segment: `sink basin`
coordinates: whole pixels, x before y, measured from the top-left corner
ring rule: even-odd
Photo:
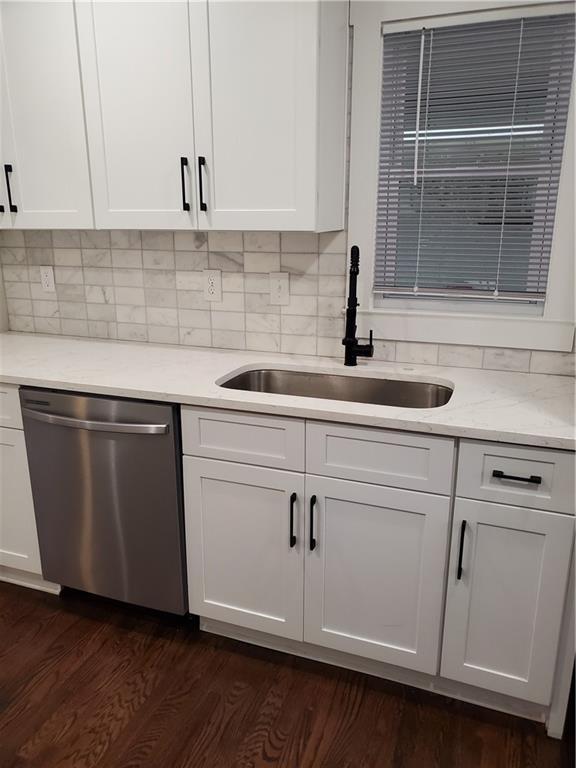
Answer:
[[[445,405],[449,400],[453,391],[450,387],[434,383],[404,380],[372,378],[323,373],[316,373],[269,369],[258,369],[243,372],[220,384],[224,388],[248,391],[374,404],[410,408],[433,408]]]

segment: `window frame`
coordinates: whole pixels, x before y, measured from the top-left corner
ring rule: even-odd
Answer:
[[[415,30],[427,24],[435,27],[530,16],[560,14],[573,11],[571,2],[537,2],[510,0],[495,2],[458,1],[429,3],[425,1],[390,0],[386,1],[352,0],[353,46],[348,243],[360,246],[361,259],[358,289],[360,305],[358,316],[359,332],[365,336],[372,327],[376,337],[396,340],[558,351],[571,351],[574,340],[574,103],[576,99],[576,76],[573,80],[558,194],[546,299],[540,315],[527,307],[525,315],[516,310],[507,312],[505,303],[499,303],[492,312],[466,301],[435,308],[433,300],[420,300],[411,308],[405,308],[394,299],[376,300],[371,287],[373,283],[378,175],[379,135],[383,32]]]

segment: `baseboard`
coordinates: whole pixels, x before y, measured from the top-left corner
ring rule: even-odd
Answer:
[[[277,637],[211,619],[200,618],[200,629],[207,632],[289,654],[371,675],[498,711],[531,720],[544,723],[547,717],[549,708],[446,679],[411,670],[406,669],[310,644]]]
[[[24,587],[31,588],[53,594],[60,594],[61,586],[44,580],[40,574],[35,574],[3,566],[0,566],[0,581],[9,583]]]

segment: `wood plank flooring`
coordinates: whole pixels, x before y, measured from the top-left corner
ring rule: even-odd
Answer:
[[[0,768],[13,768],[353,768],[567,768],[574,765],[572,732],[561,742],[548,739],[542,726],[348,671],[257,648],[198,632],[191,620],[176,619],[69,592],[60,598],[0,583]]]

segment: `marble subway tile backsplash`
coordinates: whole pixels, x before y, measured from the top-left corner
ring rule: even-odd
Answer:
[[[174,344],[308,354],[341,353],[333,342],[342,336],[346,262],[344,233],[331,234],[260,232],[70,231],[5,231],[0,233],[0,252],[11,330]],[[287,306],[271,305],[269,293],[269,272],[287,271],[290,276],[290,300]],[[205,269],[220,269],[222,278],[222,300],[208,303],[203,294]],[[43,292],[40,285],[39,266],[54,266],[55,294]],[[326,337],[321,336],[318,320],[321,313]]]
[[[269,352],[341,357],[346,287],[346,233],[262,232],[76,231],[5,231],[0,232],[0,255],[11,330],[18,331]],[[375,357],[382,361],[574,375],[574,354],[375,340]],[[288,272],[290,283],[290,304],[283,306],[270,304],[269,272]],[[208,303],[203,294],[203,269],[221,270],[222,300]],[[54,266],[56,293],[45,293],[40,286],[40,266]]]
[[[527,350],[456,345],[385,341],[377,340],[375,344],[375,359],[382,361],[473,368],[480,368],[492,370],[539,373],[576,376],[576,361],[574,351],[569,353],[532,351]]]

